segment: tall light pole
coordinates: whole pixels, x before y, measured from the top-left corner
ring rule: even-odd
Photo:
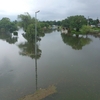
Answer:
[[[41,12],[40,11],[36,11],[35,14],[35,57],[37,54],[37,43],[36,45],[37,39],[37,13]]]
[[[36,91],[38,87],[37,86],[37,13],[41,11],[36,11],[35,14],[35,70],[36,76],[35,74],[36,78]]]

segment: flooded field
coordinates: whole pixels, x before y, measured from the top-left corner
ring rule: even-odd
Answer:
[[[36,58],[35,59],[34,52],[34,43],[31,43],[26,40],[22,35],[23,31],[19,29],[19,33],[18,38],[13,38],[1,35],[0,36],[0,89],[0,100],[18,100],[26,96],[34,94],[37,91],[41,89],[47,89],[48,87],[53,85],[56,89],[56,94],[55,92],[50,95],[48,95],[42,100],[99,100],[100,98],[100,89],[99,85],[100,81],[100,38],[89,35],[88,37],[84,36],[79,36],[81,37],[77,38],[74,36],[66,36],[61,34],[61,32],[55,31],[54,31],[50,33],[46,33],[44,37],[42,37],[40,42],[38,42],[37,52],[38,54]]]

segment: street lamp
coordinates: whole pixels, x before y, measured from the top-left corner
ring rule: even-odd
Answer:
[[[36,45],[37,39],[37,13],[41,12],[40,11],[36,11],[35,14],[35,57],[37,54],[37,43]]]
[[[37,86],[37,13],[41,11],[36,11],[35,14],[35,67],[36,79],[36,91],[38,87]]]

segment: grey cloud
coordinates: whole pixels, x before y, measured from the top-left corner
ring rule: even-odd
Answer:
[[[48,1],[48,3],[46,6],[46,4],[44,5],[41,4],[41,14],[38,16],[40,16],[39,18],[44,20],[51,19],[49,20],[63,19],[69,17],[67,16],[78,15],[84,15],[86,17],[90,16],[92,18],[97,18],[98,16],[98,19],[100,15],[99,13],[100,5],[99,7],[100,1],[96,0],[73,0],[75,1],[65,0],[60,1],[54,0],[56,1]],[[43,9],[42,8],[43,5]],[[48,7],[47,6],[48,4]],[[42,12],[43,11],[43,14]]]
[[[28,3],[30,3],[30,7],[31,11],[30,11],[26,11],[30,13],[31,12],[31,15],[34,16],[34,12],[38,10],[40,10],[39,14],[38,15],[38,19],[41,20],[61,20],[73,15],[83,15],[87,18],[89,15],[91,18],[95,18],[94,19],[98,17],[99,18],[100,18],[100,14],[99,11],[100,7],[99,4],[100,6],[100,1],[98,0],[34,0],[32,1]],[[11,17],[10,15],[10,17],[14,19],[14,17]],[[16,18],[17,18],[17,14],[16,13]],[[15,15],[11,15],[14,16],[15,16]],[[2,10],[1,12],[3,12]]]

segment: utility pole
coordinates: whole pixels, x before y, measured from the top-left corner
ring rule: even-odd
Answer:
[[[35,14],[35,70],[36,82],[36,91],[38,87],[37,86],[37,13],[40,11],[36,11]]]

